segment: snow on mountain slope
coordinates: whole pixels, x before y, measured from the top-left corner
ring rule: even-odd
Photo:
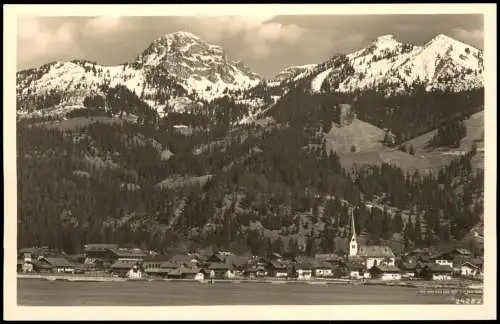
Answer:
[[[482,51],[444,35],[440,34],[422,46],[400,43],[391,35],[385,35],[378,37],[368,48],[347,55],[351,64],[355,71],[354,75],[348,78],[341,83],[338,90],[344,91],[374,87],[384,84],[388,86],[392,92],[400,92],[422,81],[428,91],[434,89],[446,89],[457,91],[481,87],[483,83],[483,64]]]
[[[337,65],[332,69],[331,59],[318,65],[308,66],[308,70],[301,73],[289,73],[287,68],[279,74],[281,82],[287,81],[292,82],[312,76],[310,86],[312,92],[320,92],[324,82],[328,79],[330,91],[348,92],[359,89],[371,89],[383,86],[382,90],[390,94],[402,92],[418,84],[423,83],[428,91],[435,89],[444,89],[458,91],[483,87],[483,55],[482,51],[464,43],[453,39],[440,33],[427,43],[421,46],[399,42],[393,35],[383,35],[378,37],[367,47],[346,55],[347,60],[342,66]]]
[[[163,66],[169,74],[175,76],[185,88],[193,90],[205,98],[211,98],[219,96],[223,93],[226,88],[230,90],[254,86],[260,81],[260,77],[256,74],[251,72],[240,62],[229,62],[222,47],[204,42],[198,37],[193,34],[185,32],[176,32],[178,33],[168,34],[156,40],[137,58],[137,62],[145,66],[152,67]]]
[[[273,77],[268,83],[268,85],[273,86],[278,85],[285,81],[285,82],[290,80],[295,81],[301,78],[308,72],[312,70],[316,67],[316,64],[305,64],[307,65],[295,66],[291,66],[286,68]]]
[[[261,79],[257,74],[253,73],[240,62],[232,62],[227,59],[223,49],[219,46],[208,44],[193,34],[185,32],[177,32],[172,34],[168,34],[154,41],[133,63],[114,66],[102,66],[90,61],[78,60],[67,62],[53,62],[34,69],[17,72],[17,85],[18,109],[25,110],[38,105],[50,95],[61,97],[55,101],[64,104],[81,104],[86,96],[92,93],[101,93],[104,86],[112,87],[120,84],[124,85],[159,111],[169,104],[168,100],[180,97],[201,98],[209,100],[219,97],[229,90],[242,89],[256,85]]]
[[[316,92],[320,92],[321,88],[322,85],[325,79],[332,70],[332,68],[330,68],[320,73],[313,79],[311,83],[311,87],[312,91]]]

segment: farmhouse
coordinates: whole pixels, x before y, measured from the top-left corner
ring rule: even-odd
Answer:
[[[415,263],[405,262],[401,262],[398,266],[401,272],[401,277],[404,278],[414,278],[416,273],[417,264]]]
[[[118,244],[88,244],[84,246],[85,264],[111,264],[118,260],[115,252],[118,248]]]
[[[360,263],[350,262],[344,264],[338,267],[342,267],[338,270],[342,269],[344,273],[343,274],[348,276],[349,278],[354,279],[360,279],[364,277],[364,265]]]
[[[33,263],[33,269],[39,272],[46,272],[69,273],[75,273],[75,265],[71,264],[69,261],[64,258],[60,257],[40,257],[35,261]],[[28,265],[32,262],[27,262]],[[28,272],[30,271],[25,271]]]
[[[118,260],[112,265],[110,269],[112,273],[117,275],[121,277],[127,277],[131,279],[138,279],[142,278],[142,272],[143,272],[142,268],[138,262],[133,260]]]
[[[170,269],[162,267],[163,263],[168,259],[168,257],[159,255],[160,256],[148,257],[143,261],[142,266],[144,270],[144,274],[145,273],[150,276],[159,277],[166,277]]]
[[[314,274],[316,277],[325,278],[329,278],[333,277],[333,265],[327,262],[317,261],[314,266]]]
[[[438,280],[451,280],[453,275],[453,268],[447,265],[432,264],[428,264],[423,266],[419,272],[419,276],[425,279]],[[419,265],[416,267],[418,268],[421,266]]]
[[[479,277],[481,274],[481,269],[477,266],[473,264],[470,262],[464,262],[460,267],[460,275],[466,277]]]
[[[225,263],[215,262],[209,265],[208,270],[210,271],[214,271],[215,275],[215,278],[222,279],[232,279],[236,276],[231,266],[230,266]]]
[[[272,260],[274,261],[269,262],[268,267],[268,274],[276,278],[285,278],[288,276],[287,265],[281,262],[277,261]]]
[[[369,271],[371,278],[373,278],[385,280],[401,280],[402,276],[401,275],[400,269],[394,266],[378,265],[380,266],[375,266],[370,269]]]
[[[314,265],[313,267],[313,265],[311,261],[303,260],[295,262],[295,274],[298,280],[308,280],[312,278]]]

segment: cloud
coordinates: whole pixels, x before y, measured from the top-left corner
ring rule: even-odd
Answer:
[[[290,44],[296,42],[303,33],[303,29],[293,24],[282,24],[278,22],[270,22],[271,16],[259,15],[253,16],[230,16],[208,17],[199,18],[184,25],[190,29],[194,29],[197,34],[207,41],[216,43],[224,39],[231,38],[235,39],[241,42],[250,53],[262,58],[269,55],[272,51],[273,46],[280,43]]]
[[[96,17],[88,20],[85,24],[83,28],[83,34],[93,37],[100,36],[106,36],[114,34],[120,32],[122,32],[130,26],[127,24],[126,20],[121,17]]]
[[[49,27],[41,18],[35,17],[24,17],[18,19],[18,45],[17,52],[18,66],[34,62],[39,63],[47,63],[42,61],[54,55],[60,56],[71,55],[75,55],[80,52],[79,48],[76,41],[76,32],[75,25],[70,22],[65,22],[54,28]]]
[[[459,38],[471,44],[472,45],[478,46],[482,48],[483,46],[484,33],[482,29],[478,29],[466,30],[462,28],[455,28],[453,31],[453,35],[457,38]]]

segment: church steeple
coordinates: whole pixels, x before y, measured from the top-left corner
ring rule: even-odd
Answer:
[[[357,255],[358,251],[358,244],[357,240],[355,224],[354,219],[354,208],[350,208],[351,218],[351,230],[352,236],[350,241],[349,250],[349,257],[353,257]]]

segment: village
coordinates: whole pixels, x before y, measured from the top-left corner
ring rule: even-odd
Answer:
[[[249,279],[298,280],[339,279],[377,279],[386,281],[405,280],[431,280],[448,281],[458,278],[483,280],[482,258],[473,258],[469,250],[459,249],[432,255],[428,249],[417,249],[403,256],[395,257],[389,247],[379,246],[361,247],[358,255],[354,257],[341,257],[335,254],[318,254],[314,257],[302,256],[285,258],[275,252],[271,257],[239,256],[230,252],[220,251],[208,256],[196,253],[181,254],[170,256],[156,255],[137,248],[121,248],[113,244],[87,244],[83,255],[64,255],[46,248],[20,248],[17,266],[18,273],[31,274],[78,274],[92,276],[105,276],[132,279],[184,279],[203,280],[208,278],[212,271],[215,275],[215,279]]]
[[[18,253],[17,272],[25,274],[79,274],[83,276],[96,277],[123,278],[133,280],[162,279],[180,279],[203,280],[207,279],[228,280],[254,279],[287,280],[300,281],[338,279],[368,281],[372,280],[385,281],[451,281],[459,279],[483,281],[483,256],[474,256],[471,251],[461,248],[456,248],[444,251],[428,248],[413,250],[397,256],[389,246],[377,245],[362,245],[358,243],[358,236],[353,232],[346,255],[328,254],[285,256],[275,253],[268,256],[240,256],[228,251],[218,251],[210,254],[198,253],[189,253],[169,255],[163,255],[135,247],[121,247],[116,244],[88,244],[83,247],[84,254],[69,255],[43,247],[31,247],[21,248]]]

